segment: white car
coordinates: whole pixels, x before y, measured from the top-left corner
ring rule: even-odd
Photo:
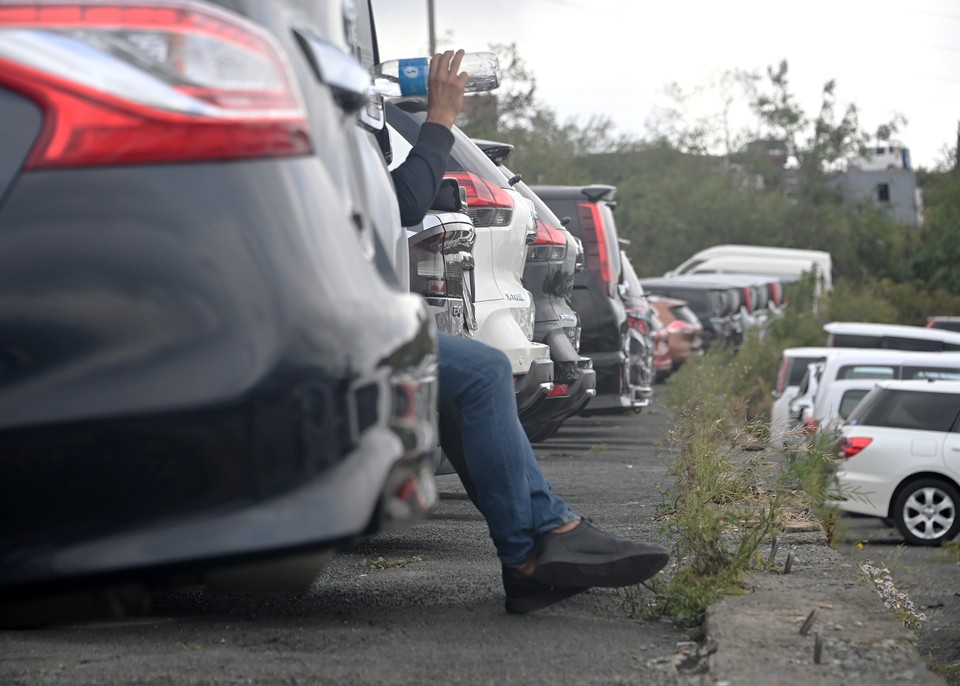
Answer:
[[[454,126],[454,143],[444,177],[455,178],[466,194],[468,208],[466,213],[473,222],[476,238],[472,248],[475,284],[474,288],[476,328],[473,337],[504,352],[512,363],[520,418],[533,414],[541,405],[553,387],[553,366],[548,345],[532,342],[535,314],[533,297],[521,282],[527,247],[536,237],[536,225],[532,203],[506,183],[502,173],[464,132]],[[388,103],[386,110],[392,151],[391,170],[405,160],[417,138],[425,112],[407,111]]]
[[[935,352],[952,351],[960,351],[960,332],[941,329],[912,326],[863,322],[831,322],[822,327],[828,335],[826,346],[836,348],[861,348]]]
[[[821,432],[838,428],[849,416],[863,398],[876,386],[877,380],[873,379],[846,379],[833,382],[820,401],[809,414],[804,424],[808,431]]]
[[[917,545],[939,545],[954,538],[960,530],[960,437],[960,381],[880,381],[857,406],[841,429],[840,465],[836,474],[837,488],[835,505],[843,511],[893,520],[907,543]]]
[[[772,394],[774,401],[771,411],[770,427],[771,441],[778,446],[790,431],[797,428],[796,423],[790,419],[790,404],[797,397],[809,364],[822,360],[833,349],[820,347],[799,347],[782,350],[776,381]]]

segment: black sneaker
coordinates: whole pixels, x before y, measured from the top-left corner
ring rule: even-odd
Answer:
[[[637,584],[652,577],[666,565],[669,558],[667,550],[660,546],[642,543],[612,535],[597,528],[588,520],[583,519],[579,525],[570,531],[557,534],[549,533],[541,536],[538,541],[534,579],[551,588],[620,587]]]
[[[510,568],[503,567],[503,584],[506,598],[505,605],[507,612],[517,614],[524,614],[536,611],[587,590],[587,588],[553,588],[528,575],[524,575]]]

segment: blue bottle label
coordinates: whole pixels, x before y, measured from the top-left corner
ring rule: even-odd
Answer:
[[[423,97],[427,95],[427,85],[429,70],[429,62],[426,58],[399,59],[399,68],[398,79],[402,96]]]

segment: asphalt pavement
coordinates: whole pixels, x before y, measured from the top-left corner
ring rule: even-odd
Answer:
[[[778,546],[776,571],[752,577],[747,594],[728,596],[712,608],[704,628],[684,630],[665,620],[643,620],[637,611],[646,591],[591,590],[531,616],[505,614],[498,564],[483,521],[453,476],[440,477],[441,503],[429,519],[411,528],[382,534],[338,555],[306,594],[217,594],[198,587],[160,594],[146,617],[0,633],[0,685],[203,684],[832,684],[945,683],[926,669],[915,638],[882,604],[876,592],[860,580],[855,561],[828,547],[816,528],[784,535]],[[669,483],[670,453],[658,447],[671,421],[665,410],[653,409],[637,415],[572,419],[556,437],[536,446],[537,456],[556,490],[578,511],[609,531],[671,546],[656,517],[662,498],[659,486]],[[788,555],[792,557],[790,574],[782,573]]]

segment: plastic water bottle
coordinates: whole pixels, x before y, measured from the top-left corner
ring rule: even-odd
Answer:
[[[430,57],[421,57],[409,59],[391,60],[374,66],[372,72],[375,92],[385,97],[427,97]],[[468,76],[465,88],[466,93],[486,92],[498,88],[501,80],[501,71],[498,58],[494,52],[465,53],[460,66],[460,72],[466,72]]]

